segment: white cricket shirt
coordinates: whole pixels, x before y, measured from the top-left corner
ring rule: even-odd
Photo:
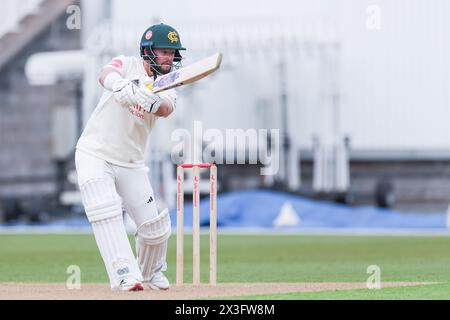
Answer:
[[[111,91],[105,90],[99,102],[88,121],[82,134],[78,141],[76,148],[82,151],[117,165],[125,167],[136,168],[145,166],[145,150],[150,133],[158,117],[151,113],[144,111],[140,105],[125,107],[116,102]],[[125,78],[131,80],[137,80],[147,75],[143,65],[143,58],[119,56],[113,59],[106,67],[115,69]],[[169,99],[172,103],[175,110],[176,105],[176,92],[172,89],[159,94],[160,96]]]

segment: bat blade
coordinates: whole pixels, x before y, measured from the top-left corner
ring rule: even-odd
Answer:
[[[153,92],[157,93],[160,92],[197,81],[209,75],[215,71],[220,67],[222,59],[222,53],[218,53],[187,66],[171,72],[167,74],[157,78],[153,85]]]

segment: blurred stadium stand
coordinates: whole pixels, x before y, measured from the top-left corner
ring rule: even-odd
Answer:
[[[35,52],[80,49],[80,30],[67,30],[66,25],[66,12],[67,6],[78,2],[70,0],[45,0],[43,1],[3,1],[1,5],[6,5],[7,10],[2,10],[2,14],[9,16],[1,26],[0,49],[0,151],[0,211],[3,211],[3,219],[9,219],[13,215],[30,212],[28,218],[33,219],[32,215],[39,211],[46,211],[58,202],[55,196],[60,185],[61,166],[52,156],[52,137],[51,133],[52,119],[55,109],[66,107],[73,108],[76,98],[76,84],[67,82],[47,87],[34,87],[30,85],[24,73],[24,67],[28,58]]]

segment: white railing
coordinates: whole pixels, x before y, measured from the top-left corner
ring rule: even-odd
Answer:
[[[43,0],[24,0],[20,1],[14,0],[3,0],[0,5],[0,38],[9,32],[19,31],[19,27],[20,21],[26,16],[38,12],[39,6]]]

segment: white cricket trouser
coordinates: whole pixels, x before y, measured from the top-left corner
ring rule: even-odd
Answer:
[[[123,223],[122,210],[124,208],[136,225],[140,226],[156,218],[158,214],[153,191],[147,175],[148,167],[136,169],[117,166],[79,150],[77,150],[75,156],[79,187],[86,214],[92,226],[97,244],[106,267],[112,288],[117,288],[121,280],[131,276],[142,282],[142,274],[131,248]]]

